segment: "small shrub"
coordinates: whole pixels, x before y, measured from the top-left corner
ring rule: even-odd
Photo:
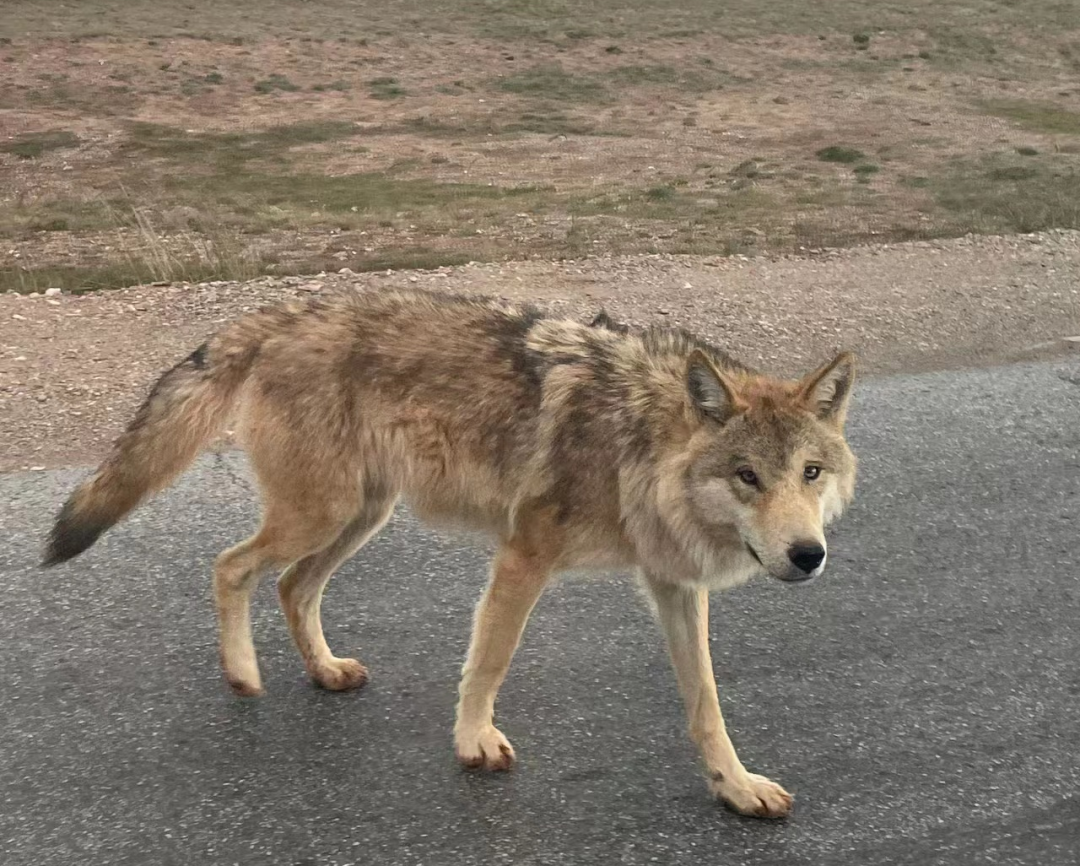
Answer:
[[[880,171],[880,166],[870,163],[855,165],[854,171],[857,181],[861,183],[869,183],[871,176]]]
[[[268,94],[275,91],[292,92],[298,91],[300,88],[285,76],[278,74],[272,74],[266,79],[259,81],[254,84],[254,89],[257,93],[264,94]]]
[[[371,89],[369,95],[373,98],[381,100],[385,100],[394,99],[406,95],[406,91],[401,87],[396,78],[390,77],[377,77],[369,81],[368,84]]]
[[[835,145],[820,149],[816,152],[816,156],[822,161],[829,162],[848,164],[859,162],[865,158],[865,154],[861,151],[856,149]]]

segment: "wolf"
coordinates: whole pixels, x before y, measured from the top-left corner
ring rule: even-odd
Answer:
[[[778,379],[755,371],[688,332],[667,328],[630,329],[602,313],[588,325],[495,300],[415,291],[367,292],[347,289],[311,299],[262,308],[227,325],[161,377],[98,469],[73,490],[49,533],[42,565],[52,566],[77,556],[152,493],[165,488],[232,419],[262,492],[263,510],[259,531],[216,557],[213,583],[225,680],[238,695],[253,696],[263,692],[248,616],[251,595],[262,575],[279,571],[278,592],[293,640],[314,683],[333,691],[360,687],[369,675],[359,660],[334,656],[324,637],[319,613],[323,591],[332,573],[379,531],[402,498],[422,520],[485,532],[497,543],[487,586],[478,604],[460,682],[453,737],[457,758],[470,769],[505,770],[515,761],[514,749],[494,724],[494,703],[531,610],[552,576],[566,570],[623,569],[636,572],[660,623],[711,793],[746,816],[783,817],[792,809],[792,797],[780,785],[744,769],[724,727],[708,645],[708,593],[765,573],[789,583],[818,576],[826,564],[825,528],[853,497],[857,461],[842,433],[854,377],[854,356],[845,352],[800,379]]]

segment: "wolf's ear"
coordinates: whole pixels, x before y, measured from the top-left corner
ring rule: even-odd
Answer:
[[[828,363],[804,378],[800,388],[800,395],[810,410],[816,414],[818,418],[842,428],[845,422],[847,409],[855,374],[855,357],[852,353],[844,352]]]
[[[623,334],[629,333],[629,327],[614,320],[607,314],[606,310],[601,309],[588,326],[595,329],[603,329]]]
[[[746,408],[746,404],[738,394],[730,378],[715,366],[705,353],[696,348],[688,359],[687,374],[687,387],[692,402],[697,409],[706,416],[722,422]]]

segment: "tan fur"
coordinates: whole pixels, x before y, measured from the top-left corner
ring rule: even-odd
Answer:
[[[724,731],[707,643],[708,590],[738,584],[761,570],[788,581],[824,566],[824,528],[852,497],[856,464],[842,433],[854,370],[852,356],[842,355],[800,381],[777,380],[758,374],[690,335],[671,330],[631,331],[601,314],[590,327],[491,302],[420,293],[342,294],[261,310],[223,329],[163,377],[101,468],[72,494],[49,538],[47,565],[75,557],[148,495],[173,481],[236,410],[240,434],[263,492],[264,516],[258,533],[218,556],[213,573],[223,669],[235,692],[251,696],[263,690],[248,617],[251,594],[263,574],[280,571],[279,595],[294,640],[314,681],[331,690],[363,685],[368,672],[357,660],[334,657],[323,636],[319,613],[323,588],[334,570],[378,531],[402,497],[423,518],[488,532],[499,543],[463,670],[454,736],[457,755],[466,766],[505,770],[515,758],[510,744],[493,725],[495,699],[533,606],[552,575],[565,569],[627,567],[640,573],[666,637],[690,724],[715,793],[745,815],[786,815],[792,799],[780,786],[745,771]]]

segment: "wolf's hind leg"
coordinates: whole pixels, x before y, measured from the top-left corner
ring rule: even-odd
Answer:
[[[357,659],[334,657],[325,639],[320,616],[321,600],[325,587],[333,573],[381,529],[392,513],[397,497],[384,489],[367,490],[360,511],[329,546],[294,563],[283,573],[278,582],[279,597],[294,641],[303,658],[308,673],[315,682],[326,689],[338,691],[362,686],[367,681],[368,671]]]
[[[324,511],[296,509],[279,499],[268,507],[259,531],[249,539],[223,552],[216,560],[214,570],[214,590],[219,623],[221,660],[227,682],[238,695],[251,696],[260,694],[262,689],[250,624],[250,599],[262,576],[272,569],[281,568],[327,546],[342,532],[343,521]]]

